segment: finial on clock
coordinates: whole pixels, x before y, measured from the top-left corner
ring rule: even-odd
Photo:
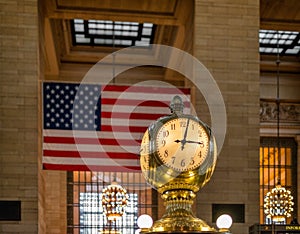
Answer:
[[[181,97],[177,95],[175,96],[174,96],[170,104],[171,113],[181,114],[183,113],[184,105]]]

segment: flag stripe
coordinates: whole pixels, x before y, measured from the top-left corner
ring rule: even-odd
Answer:
[[[44,82],[43,87],[43,120],[44,124],[43,135],[43,168],[54,170],[83,170],[140,172],[139,157],[140,144],[143,135],[149,125],[159,117],[170,114],[169,103],[175,95],[180,95],[183,99],[185,103],[185,113],[189,113],[190,107],[190,90],[165,87],[120,86],[112,85],[101,86],[96,84],[76,84],[48,82]]]
[[[126,93],[129,92],[144,93],[148,92],[150,93],[169,94],[174,94],[172,95],[178,94],[178,90],[179,91],[177,88],[164,87],[140,86],[131,86],[113,85],[105,85],[107,86],[103,86],[102,91],[113,91],[122,92],[126,91]],[[188,89],[181,89],[180,88],[180,92],[186,95],[190,95],[190,90]]]
[[[109,145],[124,145],[128,146],[132,145],[137,144],[139,145],[141,142],[141,140],[120,139],[108,138],[109,139],[99,138],[83,138],[61,137],[44,137],[44,143],[50,143],[77,144],[93,144],[98,145],[96,144]]]
[[[95,152],[107,152],[105,151],[112,152],[121,152],[125,150],[125,149],[130,152],[136,152],[137,157],[138,159],[139,146],[138,144],[127,146],[123,146],[117,145],[119,146],[109,145],[104,145],[96,144],[98,145],[84,144],[69,144],[49,143],[44,143],[43,145],[43,149],[53,149],[60,150],[73,151],[77,151],[77,149],[80,153],[82,151]]]
[[[157,119],[162,116],[161,114],[157,114],[153,113],[154,114],[140,113],[128,113],[110,112],[101,112],[101,117],[106,118],[114,118],[129,119]]]
[[[78,131],[60,130],[43,130],[43,135],[49,137],[75,137],[75,136],[79,138],[111,138],[126,139],[130,136],[134,139],[140,139],[142,135],[141,133],[119,132],[117,131],[116,133],[111,131],[106,131],[108,132],[102,131],[93,131],[95,132],[87,131]]]
[[[101,103],[104,105],[118,105],[123,106],[121,105],[130,106],[138,106],[136,105],[147,107],[157,108],[162,107],[167,107],[168,109],[170,101],[167,101],[161,100],[161,102],[154,101],[144,101],[133,99],[127,99],[109,98],[104,98],[106,97],[102,98]],[[184,101],[184,106],[187,107],[191,104],[187,101]]]
[[[60,163],[48,163],[44,162],[43,165],[43,169],[51,170],[55,170],[74,171],[93,171],[112,172],[137,172],[140,170],[140,166],[124,166],[120,167],[112,166],[102,166],[104,165],[99,166],[91,165],[87,165],[82,162],[81,164],[77,165],[71,165],[64,163],[66,162]]]
[[[82,152],[74,151],[69,151],[51,150],[43,150],[43,154],[44,156],[59,157],[81,158],[108,158],[106,157],[113,159],[124,158],[137,160],[137,155],[132,153],[124,152],[99,152],[81,151]]]

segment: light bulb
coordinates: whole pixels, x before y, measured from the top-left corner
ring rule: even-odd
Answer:
[[[219,216],[216,222],[217,227],[219,228],[220,232],[228,232],[231,226],[233,221],[232,220],[231,216],[227,214],[222,214],[224,215]]]
[[[144,214],[140,216],[139,215],[137,222],[138,227],[142,229],[148,229],[152,227],[153,221],[151,217],[152,216],[146,215],[148,214]]]

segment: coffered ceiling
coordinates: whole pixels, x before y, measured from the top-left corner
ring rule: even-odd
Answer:
[[[71,20],[76,19],[86,20],[119,21],[123,22],[150,23],[155,25],[155,35],[153,39],[153,44],[160,44],[172,46],[183,50],[192,53],[193,23],[193,18],[194,0],[136,0],[103,0],[99,1],[95,0],[40,0],[40,6],[41,20],[44,21],[43,27],[44,35],[44,46],[42,52],[45,56],[45,74],[48,79],[59,76],[62,79],[76,79],[76,77],[82,77],[92,65],[107,55],[119,49],[114,46],[103,46],[75,45],[72,36],[72,27]],[[300,0],[260,0],[261,29],[276,30],[283,30],[300,32]],[[284,72],[294,77],[300,76],[300,60],[298,55],[292,56],[286,56],[282,58],[282,62],[280,69]],[[271,54],[261,54],[261,71],[264,73],[274,73],[276,69],[276,56]],[[162,71],[161,69],[152,67],[153,68],[147,68],[153,76],[165,76],[174,77],[171,71]]]

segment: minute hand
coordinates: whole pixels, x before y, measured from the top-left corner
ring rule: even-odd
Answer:
[[[190,118],[189,120],[188,118],[186,128],[185,130],[184,137],[181,141],[181,150],[185,149],[184,148],[185,143],[186,145],[186,140],[189,124]]]
[[[186,140],[185,143],[195,143],[198,144],[203,145],[205,144],[201,141],[198,141]]]

